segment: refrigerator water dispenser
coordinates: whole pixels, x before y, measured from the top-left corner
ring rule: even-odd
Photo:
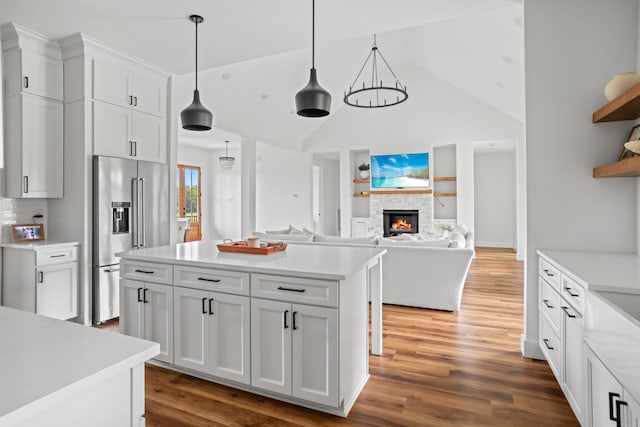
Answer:
[[[112,208],[112,234],[124,234],[129,233],[129,217],[131,202],[112,202],[111,206]]]

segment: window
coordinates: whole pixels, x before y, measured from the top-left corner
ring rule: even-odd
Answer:
[[[177,165],[177,192],[178,196],[177,201],[177,218],[189,218],[189,227],[185,237],[185,241],[192,241],[201,240],[202,236],[201,229],[202,214],[201,207],[201,172],[200,167],[184,165]]]

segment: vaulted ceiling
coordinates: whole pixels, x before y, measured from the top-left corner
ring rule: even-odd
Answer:
[[[311,59],[311,1],[301,0],[112,0],[105,2],[78,0],[0,0],[0,20],[13,22],[55,38],[81,32],[160,66],[177,75],[175,100],[178,110],[189,103],[193,86],[194,48],[194,26],[187,18],[192,13],[203,15],[206,21],[199,27],[200,45],[200,85],[203,101],[214,113],[214,125],[228,132],[181,133],[183,138],[217,146],[235,133],[291,149],[301,150],[303,141],[331,116],[321,119],[308,119],[295,116],[293,99],[296,92],[307,83]],[[332,112],[345,107],[341,96],[359,70],[371,47],[372,35],[378,33],[378,46],[395,71],[408,64],[417,66],[517,121],[524,120],[522,0],[317,0],[316,5],[316,64],[320,83],[333,94]],[[408,87],[411,102],[411,89],[422,84],[420,80],[406,81],[398,74],[400,81]]]

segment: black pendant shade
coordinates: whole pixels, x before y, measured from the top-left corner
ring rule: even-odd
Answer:
[[[295,99],[297,114],[306,117],[323,117],[329,115],[331,104],[331,94],[319,85],[317,78],[316,68],[312,68],[310,71],[310,76],[308,84],[296,94]]]
[[[310,71],[310,76],[308,84],[296,94],[295,99],[297,114],[304,117],[323,117],[329,115],[331,104],[331,94],[319,85],[315,65],[315,0],[312,0],[312,67]]]
[[[198,84],[198,25],[204,21],[203,17],[198,15],[191,15],[189,18],[191,22],[195,23],[196,30],[195,37],[195,88],[192,103],[181,112],[182,127],[186,130],[197,131],[207,131],[211,129],[212,125],[213,114],[201,103],[199,95]]]
[[[181,112],[181,117],[182,125],[185,130],[198,131],[206,131],[211,129],[212,125],[213,114],[201,103],[198,89],[194,90],[192,103]]]

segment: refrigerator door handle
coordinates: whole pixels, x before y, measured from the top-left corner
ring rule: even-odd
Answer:
[[[132,178],[132,219],[132,234],[131,232],[132,240],[132,247],[137,248],[139,247],[138,230],[138,178]]]
[[[141,199],[140,207],[141,213],[141,222],[140,227],[141,231],[140,236],[141,234],[141,238],[140,247],[144,247],[146,243],[146,228],[145,211],[144,206],[145,208],[145,197],[144,182],[144,178],[139,178],[140,183]]]

